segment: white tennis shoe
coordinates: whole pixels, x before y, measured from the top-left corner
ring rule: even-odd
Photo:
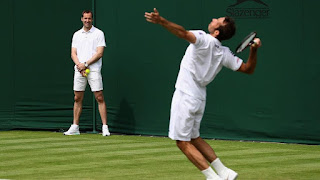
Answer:
[[[233,180],[237,179],[238,175],[236,172],[228,168],[226,168],[223,172],[219,174],[220,177],[225,180]]]
[[[64,135],[80,135],[79,126],[80,125],[73,125],[75,124],[71,125],[71,126],[67,132],[64,132]]]
[[[108,125],[103,125],[102,128],[102,135],[105,136],[110,136],[110,131],[109,133]]]
[[[212,178],[208,178],[205,180],[225,180],[223,179],[219,176],[217,175],[216,177]]]

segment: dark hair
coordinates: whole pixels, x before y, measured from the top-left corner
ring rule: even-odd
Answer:
[[[236,30],[235,21],[230,17],[226,16],[224,21],[224,25],[223,25],[216,29],[219,30],[219,34],[216,38],[220,41],[227,40],[229,39],[235,34]]]
[[[82,18],[84,14],[87,13],[91,13],[92,18],[93,18],[93,14],[91,10],[85,10],[82,12],[82,16],[81,16]]]

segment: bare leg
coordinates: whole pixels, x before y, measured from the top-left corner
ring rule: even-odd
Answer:
[[[73,124],[79,125],[79,120],[82,112],[82,108],[84,93],[84,91],[74,91],[75,96],[74,97],[74,102],[75,100],[74,105],[73,113],[74,117],[73,120]]]
[[[205,169],[209,168],[209,166],[207,161],[203,155],[199,151],[190,141],[176,141],[176,143],[179,148],[193,164],[201,171],[205,170]]]
[[[95,98],[98,103],[98,107],[100,115],[102,122],[103,125],[107,125],[107,111],[106,104],[104,98],[103,91],[96,91],[98,92],[94,92],[94,94]]]
[[[211,146],[200,137],[199,137],[195,139],[190,140],[192,141],[191,142],[198,150],[206,159],[210,163],[214,161],[217,157],[214,151]]]

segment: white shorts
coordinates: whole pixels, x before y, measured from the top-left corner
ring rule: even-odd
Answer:
[[[87,83],[88,81],[91,88],[91,91],[94,92],[103,90],[103,86],[102,79],[101,71],[91,71],[88,75],[87,77],[83,77],[80,72],[76,70],[74,74],[74,83],[73,90],[76,91],[85,91]]]
[[[171,109],[170,121],[169,130],[169,136],[172,140],[189,141],[196,138],[200,136],[200,124],[204,113],[206,101],[195,98],[176,89],[173,96],[172,100]]]

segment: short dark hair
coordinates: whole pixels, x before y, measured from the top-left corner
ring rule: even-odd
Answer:
[[[85,10],[82,12],[82,16],[81,16],[82,18],[84,14],[87,13],[91,13],[92,18],[93,18],[93,14],[91,10]]]
[[[229,39],[235,34],[236,30],[235,21],[230,17],[226,16],[224,21],[224,25],[223,25],[216,29],[219,30],[219,34],[216,38],[220,41],[227,40]]]

